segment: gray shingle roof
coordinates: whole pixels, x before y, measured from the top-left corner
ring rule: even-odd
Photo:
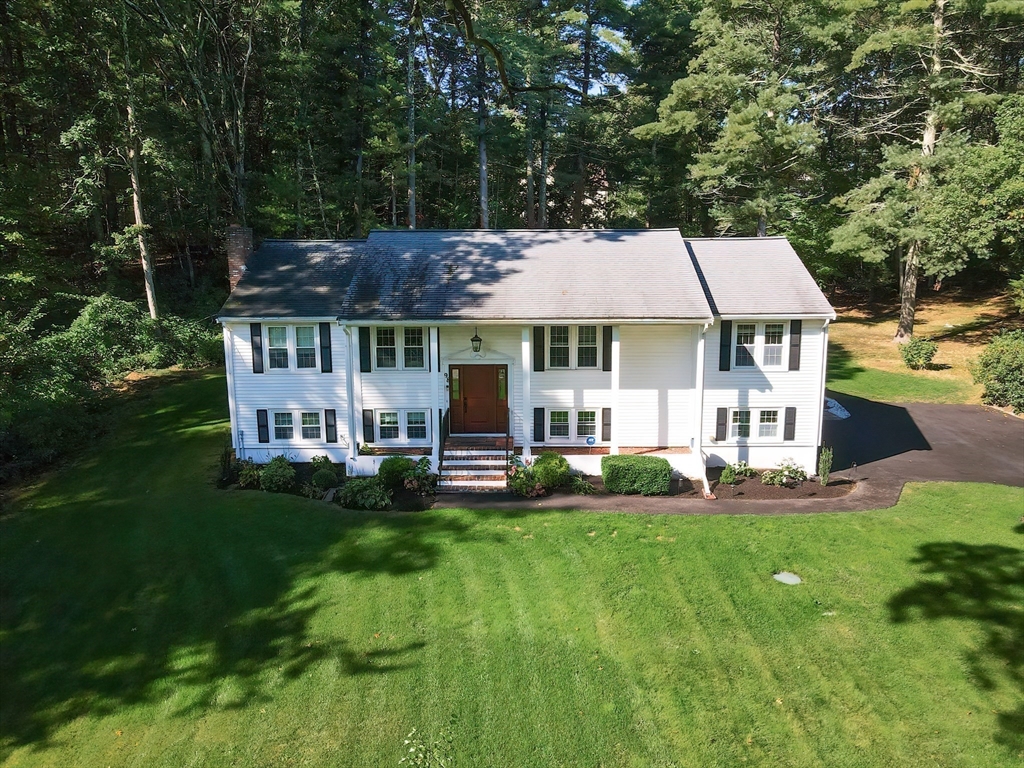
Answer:
[[[784,237],[762,237],[758,238],[703,238],[687,239],[686,243],[716,315],[776,316],[799,315],[835,317],[833,309],[789,242]]]
[[[713,315],[833,315],[832,309],[787,241],[782,238],[683,239],[677,230],[458,230],[374,231],[366,241],[302,241],[266,240],[250,258],[244,275],[220,312],[222,317],[341,317],[354,320],[570,320],[574,319],[643,320],[710,320]]]
[[[222,308],[220,315],[227,317],[333,317],[338,315],[361,255],[365,247],[365,241],[323,241],[265,240],[247,261],[244,274]]]
[[[362,260],[340,314],[347,318],[504,320],[561,319],[710,319],[711,312],[677,230],[418,230],[373,232],[368,239],[367,256]]]

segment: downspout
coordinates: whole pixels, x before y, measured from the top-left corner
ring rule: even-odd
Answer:
[[[704,384],[705,372],[706,332],[713,323],[705,323],[698,336],[697,369],[695,373],[696,390],[695,397],[697,412],[695,421],[696,427],[696,448],[699,455],[700,475],[705,499],[714,499],[706,473],[706,458],[703,447]]]
[[[816,455],[816,461],[821,448],[823,436],[825,386],[827,370],[827,360],[828,334],[830,319],[826,318],[822,330],[823,338],[821,360],[821,370],[819,394],[818,419]],[[810,471],[815,472],[818,467],[812,467]]]
[[[234,332],[229,330],[228,326],[221,322],[224,341],[227,384],[232,447],[235,451],[237,460],[246,457],[237,455],[240,449],[240,441],[238,427],[237,400],[235,388],[234,363]]]
[[[346,411],[349,439],[349,459],[353,461],[358,458],[359,443],[356,435],[354,417],[354,390],[353,357],[353,344],[351,327],[344,324],[343,329],[345,334],[347,347],[346,364],[346,388],[347,406]],[[338,323],[342,322],[339,317]]]

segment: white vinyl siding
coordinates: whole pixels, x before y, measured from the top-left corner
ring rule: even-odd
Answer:
[[[696,328],[689,325],[624,326],[620,328],[620,350],[621,369],[618,413],[613,412],[613,420],[618,419],[618,441],[621,446],[656,447],[661,446],[689,447],[694,434],[692,422],[692,402],[695,382]]]

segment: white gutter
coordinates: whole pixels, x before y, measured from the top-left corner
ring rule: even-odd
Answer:
[[[827,368],[828,335],[829,323],[827,319],[823,325],[822,332],[823,333],[821,371],[818,408],[817,443],[818,451],[822,445],[823,433],[824,409],[825,388]]]
[[[817,319],[829,321],[837,319],[834,311],[830,314],[817,313],[815,314],[796,314],[774,313],[760,313],[752,312],[741,314],[723,314],[719,315],[719,319],[724,320],[740,320],[756,318],[761,319],[778,319],[782,320],[799,319]]]

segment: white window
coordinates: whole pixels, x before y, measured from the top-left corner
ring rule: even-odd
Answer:
[[[767,367],[782,365],[783,355],[784,324],[780,323],[766,323],[764,327],[763,365]]]
[[[268,360],[270,369],[287,369],[289,366],[288,343],[288,336],[287,327],[281,326],[271,326],[267,328],[268,348]]]
[[[406,369],[424,369],[424,349],[423,328],[404,328],[404,364]]]
[[[735,367],[755,367],[756,324],[752,323],[737,323],[736,328],[735,355]]]
[[[321,436],[320,416],[320,412],[301,412],[301,435],[303,439],[308,439],[319,440]]]
[[[429,439],[428,411],[422,409],[414,410],[381,410],[376,412],[376,438],[378,442],[405,443],[421,443]]]
[[[550,326],[549,353],[549,368],[570,368],[570,339],[569,326]]]
[[[596,436],[596,411],[584,411],[582,410],[577,412],[577,437]]]
[[[380,440],[398,440],[400,436],[399,419],[399,415],[397,411],[382,411],[378,413],[378,431]]]
[[[409,440],[424,440],[427,438],[426,415],[425,411],[408,411],[406,414],[406,426],[407,436]]]
[[[733,410],[731,414],[731,420],[730,437],[735,438],[750,438],[750,410],[743,410]]]
[[[395,328],[376,328],[376,364],[377,368],[386,369],[393,369],[397,368],[397,353]]]
[[[424,371],[427,366],[427,333],[423,327],[381,327],[372,330],[374,370],[401,370]]]
[[[577,330],[577,368],[597,368],[598,362],[597,326],[579,326]]]
[[[561,437],[568,438],[570,434],[569,419],[569,411],[562,410],[562,411],[550,411],[549,432],[550,436],[556,438]]]
[[[548,346],[547,363],[549,369],[595,369],[600,367],[600,346],[598,340],[598,326],[591,325],[581,326],[556,325],[547,327]]]
[[[315,326],[299,326],[295,328],[297,369],[316,368]]]
[[[289,440],[293,439],[294,432],[293,425],[293,416],[291,412],[274,412],[274,436],[275,440]]]
[[[758,437],[765,438],[772,438],[777,437],[778,431],[778,410],[761,410],[760,413]]]

